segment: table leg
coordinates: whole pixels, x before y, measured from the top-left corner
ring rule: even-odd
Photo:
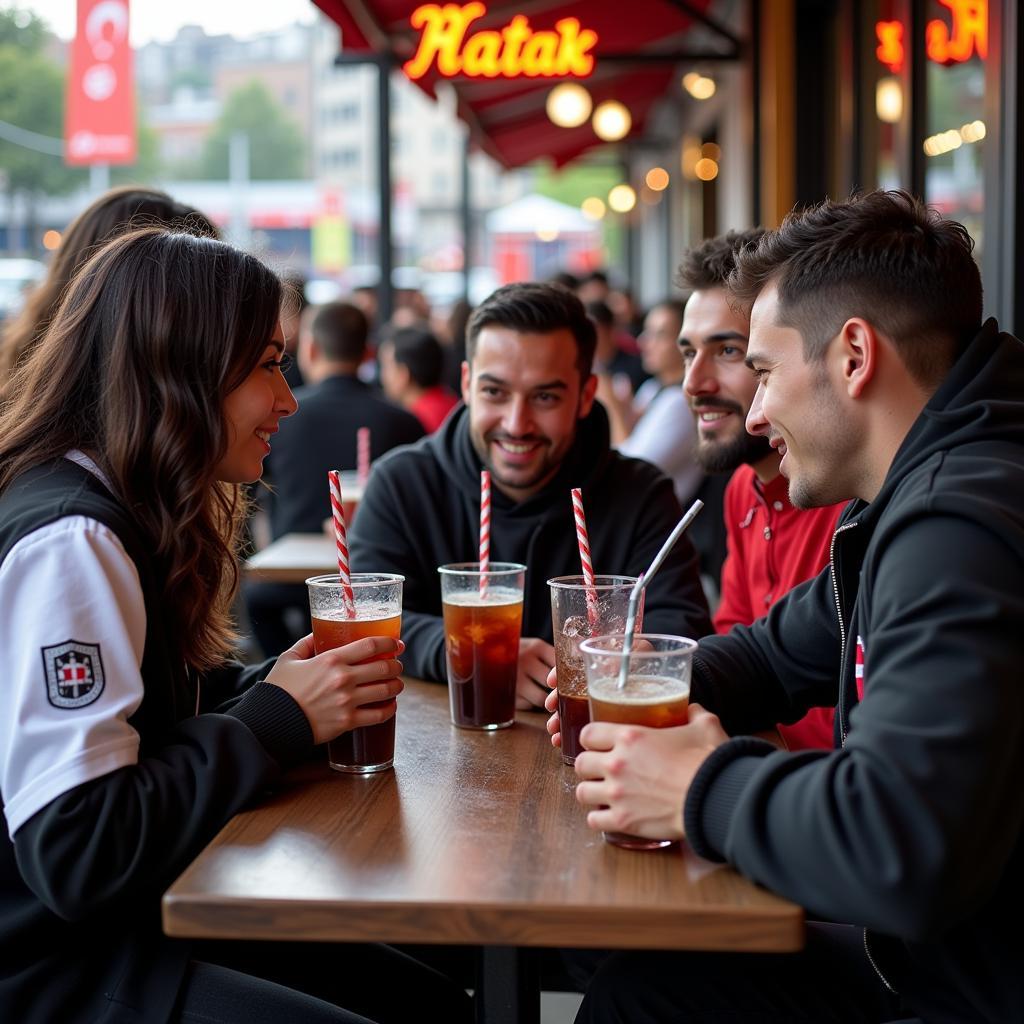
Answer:
[[[480,951],[475,1002],[477,1024],[539,1024],[540,1012],[540,987],[538,951],[531,948],[483,946]]]

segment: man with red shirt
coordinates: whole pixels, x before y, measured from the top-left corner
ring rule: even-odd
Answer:
[[[420,421],[428,435],[438,429],[454,406],[458,404],[458,397],[443,384],[444,354],[441,344],[429,330],[417,327],[399,328],[381,341],[378,348],[381,385],[388,399],[412,412]]]
[[[729,233],[705,241],[685,254],[679,270],[679,282],[692,293],[686,304],[679,344],[687,368],[683,388],[698,422],[697,459],[708,473],[734,472],[726,488],[724,504],[728,551],[722,570],[720,603],[714,618],[715,632],[724,633],[737,624],[747,625],[766,613],[772,604],[797,585],[818,574],[829,562],[831,539],[842,504],[800,511],[789,502],[787,481],[779,472],[780,454],[769,446],[767,437],[747,434],[744,424],[757,388],[757,380],[744,363],[749,333],[749,319],[731,306],[725,282],[733,269],[736,252],[760,239],[763,228]],[[795,724],[778,726],[789,749],[833,746],[832,709],[816,708]]]

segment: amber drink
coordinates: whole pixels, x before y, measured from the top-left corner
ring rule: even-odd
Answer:
[[[504,728],[514,723],[515,695],[525,576],[525,566],[515,563],[491,563],[487,572],[481,572],[479,563],[458,563],[438,568],[441,578],[447,671],[452,723],[461,728],[488,730]]]
[[[592,586],[588,587],[582,575],[558,577],[548,580],[551,595],[562,761],[571,766],[581,749],[579,737],[582,729],[590,720],[585,667],[579,648],[580,642],[592,636],[624,633],[629,599],[636,581],[632,576],[596,575]],[[642,628],[642,596],[636,627]]]
[[[384,636],[396,639],[400,637],[402,588],[404,577],[390,574],[358,574],[352,574],[352,591],[355,603],[355,618],[347,617],[343,603],[343,591],[338,576],[322,576],[306,580],[309,592],[314,644],[316,655],[370,636]],[[377,725],[357,728],[344,733],[328,743],[328,765],[338,771],[363,774],[392,768],[394,759],[395,719],[393,714],[388,720]],[[388,700],[362,705],[367,708],[384,707],[395,702]]]
[[[592,720],[660,728],[683,725],[687,723],[692,657],[698,643],[687,638],[663,635],[637,633],[629,657],[623,686],[622,670],[625,659],[622,636],[595,638],[582,642],[580,647],[586,666],[591,716]],[[628,849],[649,850],[671,846],[674,839],[650,839],[617,832],[607,833],[603,836],[608,843]]]

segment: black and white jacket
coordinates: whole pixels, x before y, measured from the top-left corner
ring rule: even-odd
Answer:
[[[158,566],[128,512],[112,496],[95,466],[78,452],[25,473],[0,498],[0,785],[7,828],[0,839],[0,1020],[15,1022],[159,1022],[168,1019],[187,965],[189,946],[161,934],[159,900],[165,889],[230,817],[312,747],[311,729],[298,706],[281,688],[258,682],[268,665],[245,669],[234,663],[198,679],[184,671],[161,612]]]

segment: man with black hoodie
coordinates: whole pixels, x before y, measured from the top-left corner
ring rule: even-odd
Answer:
[[[404,664],[409,674],[439,681],[446,679],[441,597],[437,566],[477,558],[481,468],[489,469],[492,482],[491,558],[524,563],[528,566],[517,687],[518,707],[541,706],[548,691],[545,681],[554,662],[547,578],[581,572],[569,489],[582,487],[595,572],[637,575],[645,569],[681,515],[670,480],[648,463],[622,456],[610,449],[607,415],[594,400],[596,380],[591,371],[595,345],[595,330],[579,300],[569,290],[553,285],[525,283],[501,287],[474,311],[467,327],[467,357],[461,371],[464,407],[451,414],[439,432],[376,463],[349,539],[353,569],[406,575],[403,616]],[[643,625],[647,631],[702,636],[712,631],[693,548],[684,537],[647,590]]]
[[[1024,899],[1024,687],[1021,682],[1021,637],[1024,633],[1024,345],[982,318],[981,284],[968,233],[903,192],[876,192],[794,214],[739,257],[729,285],[736,299],[752,305],[747,362],[760,382],[746,424],[779,451],[794,505],[823,506],[854,495],[833,536],[831,566],[778,602],[764,619],[701,642],[694,667],[690,725],[667,731],[593,723],[582,733],[578,794],[593,828],[687,839],[698,854],[725,862],[834,925],[810,925],[806,952],[790,956],[616,954],[602,967],[581,1009],[579,1021],[890,1021],[909,1018],[934,1024],[1024,1021]],[[789,753],[750,737],[728,737],[836,703],[838,749]]]

